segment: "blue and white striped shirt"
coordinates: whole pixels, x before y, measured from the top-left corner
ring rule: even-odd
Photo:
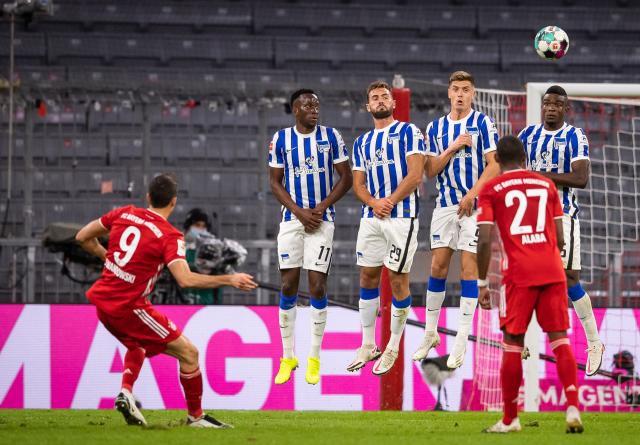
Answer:
[[[269,167],[284,168],[284,186],[297,206],[307,209],[313,208],[328,196],[333,187],[333,164],[344,162],[349,160],[347,149],[339,132],[334,128],[317,125],[315,130],[309,134],[301,134],[293,127],[283,129],[275,133],[269,148]],[[290,210],[282,205],[282,221],[288,221],[296,219]],[[323,217],[324,221],[334,221],[335,209],[332,204],[326,211]]]
[[[472,138],[472,145],[459,150],[448,162],[443,169],[437,176],[437,188],[439,192],[436,205],[439,208],[458,205],[466,194],[476,183],[482,174],[486,163],[484,158],[486,154],[496,150],[498,135],[496,127],[492,119],[484,114],[472,109],[468,115],[460,120],[454,121],[447,115],[431,122],[426,129],[427,155],[432,156],[437,156],[444,152],[455,139],[462,133],[468,133]]]
[[[413,124],[396,121],[382,129],[374,129],[358,137],[354,143],[353,152],[353,170],[364,171],[368,191],[374,198],[378,199],[390,196],[395,190],[408,173],[407,157],[415,154],[424,155],[425,151],[423,136],[420,130]],[[417,189],[404,199],[396,204],[390,215],[391,218],[408,218],[417,217],[419,212],[419,192]],[[372,208],[363,204],[361,217],[366,218],[373,218],[374,216]]]
[[[522,130],[518,136],[524,145],[527,156],[527,168],[533,171],[559,173],[570,173],[572,169],[572,163],[578,160],[589,159],[589,153],[588,140],[582,129],[566,123],[559,129],[554,131],[545,130],[543,124],[531,125]],[[558,186],[559,197],[563,208],[563,212],[576,219],[579,212],[576,193],[573,187]]]

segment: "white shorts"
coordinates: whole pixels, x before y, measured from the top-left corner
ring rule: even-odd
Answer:
[[[581,258],[580,235],[580,224],[578,219],[571,218],[568,214],[564,214],[562,219],[564,239],[564,246],[561,252],[561,255],[564,267],[569,270],[581,270]]]
[[[303,267],[304,269],[316,271],[323,273],[328,273],[333,252],[332,248],[334,231],[334,222],[323,221],[318,229],[314,232],[310,234],[305,232],[303,224],[297,220],[280,222],[280,228],[277,240],[277,246],[280,269],[287,269]]]
[[[361,218],[356,245],[357,266],[376,267],[384,265],[390,270],[399,273],[409,273],[417,247],[417,237],[419,226],[418,218]]]
[[[457,214],[459,206],[455,205],[450,207],[435,208],[432,215],[430,234],[430,241],[431,249],[444,248],[449,248],[453,250],[463,250],[473,253],[477,253],[478,230],[476,220],[476,211],[470,216],[464,216],[460,219]]]

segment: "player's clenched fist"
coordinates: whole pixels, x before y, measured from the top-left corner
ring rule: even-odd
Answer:
[[[311,233],[317,230],[322,222],[322,215],[316,213],[311,209],[306,209],[300,208],[296,211],[295,215],[304,227],[307,233]]]
[[[389,216],[394,207],[394,205],[389,198],[382,198],[380,199],[376,199],[372,200],[370,204],[369,204],[372,209],[375,216],[379,218],[384,218]]]
[[[458,136],[449,147],[449,148],[457,151],[465,147],[466,146],[472,146],[472,136],[466,133],[463,133]]]
[[[486,287],[479,287],[479,292],[478,303],[481,307],[483,309],[490,310],[491,308],[490,295],[489,288],[485,286]]]
[[[236,273],[231,275],[231,286],[243,290],[251,290],[256,288],[258,284],[253,281],[253,276],[245,273]]]

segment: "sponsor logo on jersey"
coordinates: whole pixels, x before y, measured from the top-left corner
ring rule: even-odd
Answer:
[[[314,167],[316,160],[314,156],[310,156],[305,159],[305,166],[301,167],[295,167],[294,172],[295,175],[298,176],[309,174],[320,173],[326,171],[325,167]]]
[[[462,159],[471,158],[475,157],[473,153],[468,153],[462,150],[459,150],[454,157],[455,158]]]
[[[546,170],[550,168],[558,168],[559,164],[552,162],[551,152],[546,151],[540,154],[540,158],[532,162],[532,170]]]
[[[375,153],[375,159],[371,160],[366,160],[365,163],[367,169],[371,169],[379,166],[390,165],[396,162],[393,160],[386,159],[386,151],[382,148],[377,148],[374,153]]]

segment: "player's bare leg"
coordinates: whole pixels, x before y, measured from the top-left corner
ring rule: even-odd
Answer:
[[[166,354],[174,357],[178,359],[180,368],[180,382],[184,391],[188,410],[187,425],[196,428],[232,428],[232,426],[219,421],[211,416],[204,413],[201,407],[201,400],[203,392],[203,384],[202,375],[199,368],[199,353],[197,348],[183,334],[179,338],[167,344]]]
[[[279,306],[279,324],[283,347],[283,355],[280,361],[280,368],[274,380],[276,384],[283,384],[290,380],[291,374],[298,366],[298,361],[294,354],[295,339],[294,338],[295,331],[296,309],[298,288],[301,268],[281,269],[281,278],[282,282]]]
[[[582,424],[578,407],[578,396],[577,369],[575,359],[566,331],[548,333],[550,346],[556,358],[556,364],[558,375],[563,386],[567,401],[566,420],[566,433],[582,433],[584,429]]]
[[[399,273],[389,270],[389,276],[393,295],[392,300],[390,329],[391,333],[389,341],[381,357],[375,363],[372,370],[373,374],[377,375],[381,375],[390,371],[394,364],[398,356],[399,345],[406,323],[409,313],[412,299],[409,289],[409,273]]]
[[[327,274],[310,270],[308,274],[311,297],[310,308],[311,314],[310,318],[311,328],[311,346],[309,356],[307,360],[307,370],[305,376],[307,383],[312,384],[317,384],[320,379],[320,352],[326,324],[328,300],[326,294],[326,290]]]
[[[565,270],[567,278],[568,292],[576,312],[584,329],[588,345],[587,351],[588,355],[586,366],[585,375],[592,376],[597,372],[602,363],[602,358],[605,348],[600,339],[590,297],[580,284],[580,270]]]
[[[348,365],[347,370],[353,372],[363,368],[370,361],[376,360],[381,354],[375,342],[375,332],[376,320],[378,313],[380,301],[379,294],[379,288],[381,271],[381,267],[360,267],[360,288],[359,311],[362,329],[362,345],[356,352],[356,358]]]
[[[437,327],[441,308],[445,298],[446,284],[446,279],[452,255],[454,251],[446,247],[432,250],[431,272],[428,283],[426,297],[425,331],[423,339],[419,347],[412,356],[413,360],[420,361],[427,357],[431,349],[437,347],[440,343],[440,338],[437,332]]]
[[[461,253],[461,292],[458,330],[451,353],[447,362],[447,366],[451,368],[458,368],[463,364],[469,335],[471,331],[474,314],[477,306],[478,292],[478,288],[477,284],[478,274],[476,254],[474,253],[462,250]]]
[[[124,417],[126,422],[130,425],[134,425],[147,426],[145,418],[138,408],[133,393],[133,386],[138,377],[141,368],[144,362],[145,356],[145,351],[141,348],[127,350],[124,359],[124,369],[122,377],[122,381],[121,390],[115,401],[115,407]]]

